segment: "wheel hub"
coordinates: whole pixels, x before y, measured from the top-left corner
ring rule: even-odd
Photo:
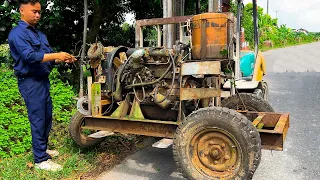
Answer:
[[[223,172],[233,168],[236,164],[238,158],[236,145],[234,143],[228,136],[221,132],[206,132],[208,133],[204,133],[200,138],[199,136],[199,142],[197,146],[197,153],[201,164],[205,167],[213,171]]]

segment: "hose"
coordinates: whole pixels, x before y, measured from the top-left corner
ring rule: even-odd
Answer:
[[[142,87],[143,95],[143,96],[142,100],[139,99],[136,92],[135,87],[133,87],[133,90],[136,98],[139,102],[143,102],[145,100],[146,96],[145,90],[143,85]],[[141,77],[138,75],[137,75],[141,83],[142,82],[143,82]],[[133,85],[135,83],[136,79],[136,77],[133,81]]]
[[[157,103],[161,103],[166,99],[167,99],[170,94],[172,91],[174,84],[175,80],[175,76],[176,72],[174,59],[170,53],[170,59],[172,60],[173,70],[173,74],[172,79],[171,86],[169,90],[169,92],[168,90],[164,98],[160,101],[157,100],[156,96],[158,92],[158,87],[157,85],[155,89],[154,102]]]

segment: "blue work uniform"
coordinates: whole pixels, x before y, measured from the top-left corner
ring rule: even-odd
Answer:
[[[30,122],[32,138],[32,146],[35,164],[47,160],[51,158],[49,154],[46,153],[49,133],[52,125],[52,101],[50,95],[50,83],[48,77],[54,65],[54,61],[42,63],[43,58],[45,53],[52,53],[53,51],[48,42],[46,35],[41,32],[24,21],[20,20],[17,26],[11,30],[8,38],[11,54],[14,60],[14,73],[17,77],[19,90],[26,104],[28,111],[28,117]]]

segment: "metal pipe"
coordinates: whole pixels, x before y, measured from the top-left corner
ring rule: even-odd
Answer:
[[[174,26],[173,24],[169,24],[168,26],[168,30],[167,35],[168,36],[167,43],[167,48],[172,48],[173,46],[173,40]],[[173,0],[168,0],[168,17],[173,17]]]
[[[215,0],[217,1],[217,5],[216,12],[221,13],[222,11],[222,0]]]
[[[83,97],[84,93],[83,84],[83,69],[82,65],[85,57],[86,44],[87,34],[88,15],[88,5],[87,0],[84,0],[84,23],[83,38],[83,42],[81,55],[80,64],[80,87],[79,96],[82,97]]]
[[[211,12],[209,13],[214,12],[214,0],[208,0],[208,12]]]
[[[222,11],[222,0],[208,0],[208,12],[215,13],[223,12]]]
[[[163,25],[163,46],[167,48],[167,37],[168,29],[168,25]],[[167,18],[168,16],[168,0],[163,0],[163,18]]]
[[[236,33],[236,50],[235,67],[235,78],[236,80],[241,78],[240,69],[240,47],[241,39],[240,35],[241,29],[241,17],[242,9],[243,5],[241,1],[239,2],[238,3],[237,11],[237,16]]]

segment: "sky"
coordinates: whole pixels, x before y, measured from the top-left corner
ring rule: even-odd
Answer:
[[[276,18],[276,13],[279,20],[279,24],[286,24],[288,28],[297,29],[302,28],[312,32],[320,32],[320,10],[319,6],[320,4],[320,0],[269,0],[269,13],[272,17]],[[267,8],[267,0],[257,0],[259,6],[263,7],[266,14]],[[252,0],[244,0],[244,3],[252,2]]]
[[[302,28],[312,32],[320,32],[320,0],[269,0],[269,14],[274,18],[279,17],[278,24],[286,24],[288,28],[294,29],[298,29]],[[262,7],[266,14],[267,8],[267,0],[258,0],[258,5]],[[134,18],[134,14],[128,14],[126,18],[131,23]],[[252,0],[244,0],[244,3],[252,2]]]

